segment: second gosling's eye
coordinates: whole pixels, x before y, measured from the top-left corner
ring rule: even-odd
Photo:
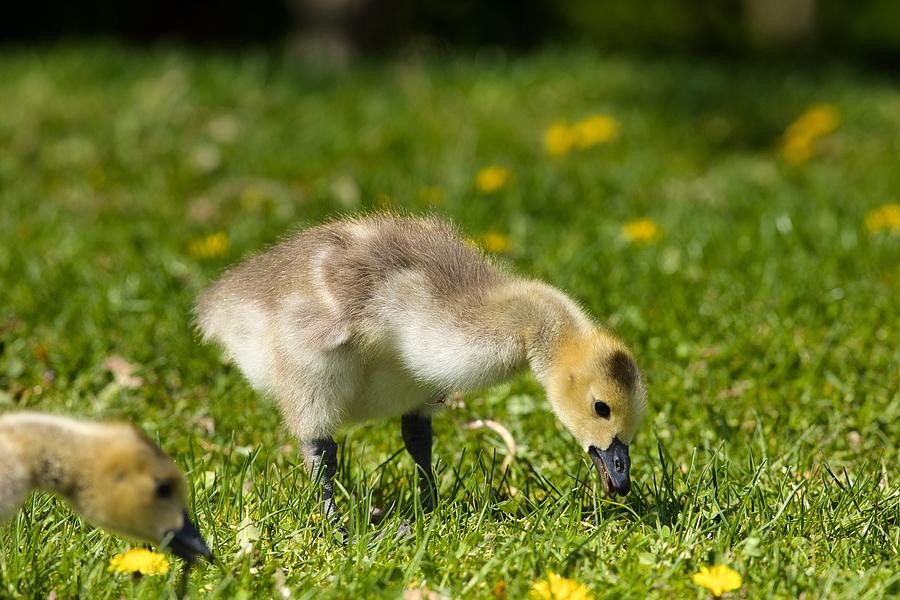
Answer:
[[[169,499],[172,495],[173,489],[173,485],[171,481],[163,481],[157,483],[155,494],[157,498],[164,499]]]
[[[594,405],[594,409],[598,416],[607,419],[609,418],[611,413],[609,405],[604,402],[600,401],[595,401]]]

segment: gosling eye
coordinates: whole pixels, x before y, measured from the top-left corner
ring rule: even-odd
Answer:
[[[594,409],[597,415],[605,419],[609,419],[611,412],[609,405],[604,402],[600,401],[595,401],[594,405]]]
[[[172,495],[173,489],[173,485],[171,481],[164,481],[158,482],[155,490],[155,494],[157,498],[162,499],[169,499]]]

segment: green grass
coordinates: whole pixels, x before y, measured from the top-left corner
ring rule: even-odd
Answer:
[[[701,564],[727,563],[745,577],[739,597],[876,598],[900,595],[900,350],[900,237],[866,232],[866,211],[900,199],[900,92],[892,82],[847,67],[766,69],[755,65],[638,60],[567,51],[505,61],[501,56],[376,64],[340,73],[309,72],[259,53],[226,56],[91,46],[3,52],[0,67],[0,410],[37,409],[136,421],[188,470],[199,523],[220,561],[194,571],[190,587],[196,597],[258,598],[274,595],[283,584],[302,598],[394,597],[419,585],[451,597],[489,597],[500,580],[514,600],[549,569],[585,583],[597,598],[704,597],[689,579]],[[510,237],[509,264],[568,291],[631,344],[650,385],[649,415],[632,448],[634,492],[622,501],[605,499],[587,457],[554,419],[530,375],[467,398],[435,421],[441,505],[432,516],[416,518],[413,463],[401,450],[399,423],[363,425],[341,434],[340,500],[353,540],[345,549],[318,520],[311,483],[273,405],[253,392],[216,349],[200,345],[190,322],[193,299],[226,266],[295,230],[333,215],[386,207],[415,213],[430,210],[454,218],[473,239],[493,230]],[[112,598],[173,596],[176,576],[137,582],[105,572],[107,559],[130,544],[86,525],[54,497],[38,493],[0,533],[0,597]],[[838,106],[843,122],[805,166],[787,166],[777,152],[779,135],[804,108],[820,101]],[[547,126],[596,113],[612,114],[622,127],[614,143],[553,160],[542,149]],[[505,478],[498,469],[505,452],[499,436],[463,427],[480,416],[502,421],[519,443],[519,454]],[[662,240],[642,247],[622,241],[620,226],[636,217],[652,217],[665,231]],[[492,196],[481,195],[472,184],[476,171],[495,162],[514,172],[511,184]],[[113,354],[138,364],[143,386],[121,388],[102,364]],[[190,253],[191,242],[221,230],[231,239],[226,254],[205,260]],[[240,555],[238,529],[249,522],[260,532],[251,555]],[[414,517],[414,537],[398,541],[388,532]],[[387,513],[381,524],[368,523],[372,505]]]

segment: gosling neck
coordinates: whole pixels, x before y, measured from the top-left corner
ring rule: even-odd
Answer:
[[[497,325],[514,334],[523,353],[523,358],[542,385],[546,385],[547,378],[559,351],[568,341],[587,334],[594,328],[593,323],[580,307],[560,290],[541,282],[525,281],[511,284],[501,289],[494,300],[497,310],[495,316]]]
[[[73,457],[88,457],[92,455],[87,428],[91,425],[71,422],[63,418],[42,415],[23,414],[10,416],[0,421],[0,438],[5,438],[14,445],[22,465],[28,474],[30,488],[39,488],[56,493],[66,499],[71,500],[76,496],[83,483],[80,471],[80,460],[73,460]]]

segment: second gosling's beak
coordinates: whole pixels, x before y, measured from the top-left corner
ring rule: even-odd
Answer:
[[[202,556],[212,563],[213,557],[210,551],[197,528],[190,519],[185,510],[183,524],[181,529],[171,531],[167,537],[169,539],[168,546],[171,552],[189,563],[194,563],[198,556]]]
[[[629,493],[631,484],[630,479],[630,459],[628,447],[615,436],[612,442],[606,450],[601,450],[594,446],[589,446],[588,453],[600,475],[607,493],[610,497],[614,497],[618,494],[623,496]]]

